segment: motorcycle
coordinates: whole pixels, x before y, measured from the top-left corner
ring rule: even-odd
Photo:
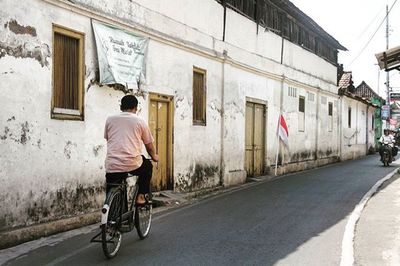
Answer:
[[[392,163],[392,149],[388,141],[384,141],[382,144],[383,149],[382,152],[382,156],[381,160],[384,166],[389,166],[390,163]]]

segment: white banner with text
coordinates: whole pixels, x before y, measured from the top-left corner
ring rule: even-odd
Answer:
[[[100,78],[99,82],[102,84],[120,84],[129,87],[136,86],[139,81],[143,83],[146,73],[146,56],[149,38],[137,36],[124,30],[100,23],[92,20],[92,24],[96,42],[100,74]]]

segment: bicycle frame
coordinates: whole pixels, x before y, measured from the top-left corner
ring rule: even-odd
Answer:
[[[126,179],[122,179],[122,183],[107,183],[112,187],[107,194],[106,198],[111,195],[114,189],[122,189],[122,197],[120,203],[122,207],[119,214],[119,218],[116,222],[116,227],[122,232],[128,232],[134,229],[134,221],[135,203],[138,192],[138,180],[136,179],[134,186],[133,196],[130,202],[128,202],[128,184],[127,179],[134,177],[130,175]],[[101,210],[101,225],[107,224],[110,207],[108,204],[104,204]],[[91,242],[101,242],[101,240],[95,240],[101,233],[101,232],[95,236],[91,240]],[[128,221],[127,228],[122,225],[124,221]],[[132,217],[131,220],[128,218]]]
[[[121,228],[122,223],[128,220],[129,217],[134,214],[135,209],[134,208],[137,195],[138,191],[138,187],[137,180],[136,180],[132,198],[130,202],[128,202],[128,182],[124,179],[123,179],[121,184],[108,184],[112,186],[115,185],[122,190],[122,196],[121,201],[120,203],[122,207],[120,212],[119,219],[117,226],[119,228]],[[104,207],[103,205],[102,214],[102,224],[108,223],[107,222],[109,210],[109,207],[106,203]],[[129,221],[129,224],[133,224],[133,221]],[[132,177],[127,177],[130,178]]]

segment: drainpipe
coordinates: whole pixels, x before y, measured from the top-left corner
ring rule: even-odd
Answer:
[[[366,155],[368,155],[369,134],[368,135],[369,127],[369,122],[368,124],[369,120],[368,122],[369,115],[368,110],[369,112],[369,106],[367,103],[366,112]]]
[[[224,9],[223,12],[223,36],[222,41],[225,42],[225,38],[226,26],[226,0],[222,0],[223,8]]]
[[[279,63],[283,64],[283,60],[284,50],[284,40],[285,40],[282,34],[281,39],[282,40],[281,47],[281,62]]]
[[[338,127],[339,137],[338,135],[339,143],[339,148],[338,150],[339,152],[338,157],[339,155],[339,160],[342,161],[342,155],[343,137],[343,99],[345,99],[341,96],[340,95],[338,102],[339,106],[338,117]]]
[[[359,122],[358,124],[359,120],[358,122],[359,114],[359,103],[360,102],[356,101],[356,124],[355,139],[356,137],[355,141],[356,147],[358,144],[358,134]],[[361,130],[361,127],[360,128]]]
[[[220,106],[221,114],[221,120],[220,137],[221,141],[220,146],[221,151],[220,156],[220,179],[219,184],[221,187],[224,183],[224,176],[225,172],[224,161],[224,140],[225,120],[224,110],[225,100],[224,96],[225,94],[225,68],[227,55],[227,51],[225,49],[223,52],[223,59],[221,69],[221,78],[222,82],[221,87],[221,108]]]
[[[318,159],[319,139],[319,117],[320,107],[321,99],[320,101],[321,94],[321,90],[322,89],[318,88],[317,94],[316,115],[316,124],[315,135],[316,133],[315,142],[315,155],[314,157],[317,162]],[[318,166],[318,161],[317,164]]]

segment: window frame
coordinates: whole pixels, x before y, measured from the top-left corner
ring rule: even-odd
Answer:
[[[198,126],[206,126],[206,120],[207,114],[206,116],[207,96],[207,71],[204,69],[199,68],[194,66],[193,68],[192,75],[192,97],[193,101],[192,112],[192,121],[193,125]],[[200,74],[203,76],[203,92],[202,94],[203,98],[203,102],[202,106],[203,110],[202,111],[204,118],[199,120],[195,118],[195,100],[194,96],[195,94],[194,79],[195,73]]]
[[[303,96],[299,96],[298,107],[298,131],[301,132],[305,132],[305,117],[306,119],[305,112],[306,98]],[[301,111],[301,108],[301,100],[303,103],[303,107]],[[301,126],[300,123],[300,122],[302,122]]]
[[[352,120],[351,122],[352,108],[350,107],[348,107],[348,128],[351,128],[351,124]]]
[[[57,24],[52,24],[53,51],[52,82],[52,87],[51,110],[51,119],[70,120],[77,120],[84,121],[84,77],[85,55],[84,51],[85,43],[85,33],[74,30]],[[55,66],[56,66],[54,53],[55,53],[55,34],[60,34],[78,40],[78,109],[71,109],[56,107],[55,104],[55,95],[56,95],[54,83],[55,81]]]
[[[375,128],[375,118],[373,113],[371,116],[371,130],[374,130]]]
[[[329,102],[328,100],[328,132],[332,132],[333,130],[333,102]]]

